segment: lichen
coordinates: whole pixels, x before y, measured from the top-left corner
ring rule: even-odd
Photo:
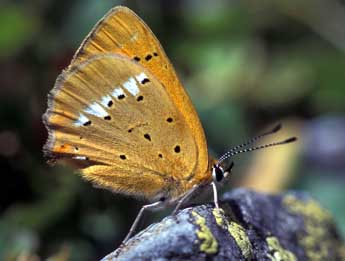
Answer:
[[[326,210],[321,207],[315,200],[310,199],[306,201],[302,201],[297,199],[297,198],[292,195],[288,195],[283,198],[283,204],[293,213],[302,215],[305,217],[311,218],[318,222],[328,222],[332,219],[330,213]]]
[[[266,241],[268,245],[269,249],[271,253],[268,254],[268,256],[271,260],[276,261],[293,261],[297,260],[296,256],[290,251],[286,249],[285,249],[281,246],[279,241],[278,238],[272,236],[266,238]]]
[[[216,222],[218,226],[223,227],[225,226],[224,217],[224,210],[220,208],[214,208],[212,212],[215,218]]]
[[[283,199],[283,203],[286,207],[291,213],[299,215],[303,217],[304,223],[304,227],[305,233],[299,233],[298,238],[299,243],[305,251],[306,257],[311,260],[324,260],[329,258],[329,251],[337,242],[334,241],[328,230],[329,224],[332,220],[331,215],[324,209],[315,201],[311,199],[304,201],[299,200],[292,195],[288,195]]]
[[[235,222],[231,221],[230,221],[228,225],[228,230],[231,235],[235,240],[237,244],[241,250],[243,256],[247,259],[249,259],[252,255],[252,246],[250,241],[246,233],[244,228],[239,224]]]
[[[252,246],[250,241],[247,235],[246,234],[245,229],[239,224],[233,221],[228,221],[224,216],[224,211],[221,209],[215,208],[212,212],[215,218],[217,225],[225,229],[227,229],[230,234],[235,241],[237,245],[240,249],[242,254],[245,258],[245,259],[249,259],[252,255]]]
[[[218,243],[211,231],[207,226],[206,223],[206,219],[200,215],[195,211],[193,211],[192,214],[195,218],[195,223],[201,228],[195,232],[197,236],[201,242],[200,246],[200,250],[208,254],[213,254],[217,253],[218,249]]]

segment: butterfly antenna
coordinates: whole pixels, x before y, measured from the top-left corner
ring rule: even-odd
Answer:
[[[253,151],[263,149],[270,147],[286,144],[293,142],[297,140],[297,137],[292,137],[285,140],[262,145],[260,146],[253,147],[240,150],[226,152],[226,156],[224,156],[225,154],[218,160],[217,165],[224,161],[225,160],[234,156],[241,153]]]
[[[233,153],[232,152],[249,145],[266,136],[269,135],[273,134],[279,131],[282,127],[281,123],[279,123],[273,128],[271,130],[261,134],[246,141],[242,144],[236,146],[232,148],[227,152],[220,157],[218,161],[218,162],[222,162],[224,159],[228,158],[229,154]]]

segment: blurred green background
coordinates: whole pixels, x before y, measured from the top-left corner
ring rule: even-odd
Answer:
[[[92,260],[102,257],[116,248],[124,237],[143,202],[92,187],[69,169],[57,166],[52,168],[47,165],[40,150],[48,135],[40,117],[46,109],[46,97],[60,71],[68,65],[74,52],[95,23],[112,7],[120,4],[128,6],[146,21],[161,42],[193,100],[203,124],[211,153],[219,155],[231,147],[279,122],[284,123],[285,131],[274,140],[289,136],[298,136],[300,141],[282,147],[238,156],[228,187],[246,186],[263,192],[276,193],[291,189],[307,191],[322,203],[334,216],[341,233],[345,235],[345,113],[345,1],[326,0],[236,1],[215,0],[161,1],[59,0],[1,1],[0,8],[0,163],[2,189],[0,191],[0,260],[38,260],[50,257],[54,260]],[[147,215],[146,224],[157,221],[169,212]]]

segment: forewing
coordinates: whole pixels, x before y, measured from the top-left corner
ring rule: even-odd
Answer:
[[[106,53],[110,53],[123,55],[141,64],[156,77],[167,91],[172,101],[185,119],[188,126],[196,142],[198,151],[197,164],[195,171],[195,175],[202,175],[206,172],[208,165],[208,154],[205,136],[198,116],[185,90],[177,77],[174,69],[159,42],[150,29],[137,15],[128,8],[119,6],[112,9],[99,21],[85,40],[75,55],[71,65],[74,66],[88,59],[96,54]]]
[[[118,192],[150,198],[165,196],[175,197],[181,194],[184,190],[179,181],[195,172],[198,154],[194,134],[189,127],[186,119],[177,108],[164,87],[155,76],[141,65],[123,56],[108,54],[96,56],[70,68],[59,76],[49,98],[49,106],[44,118],[49,133],[49,137],[44,149],[47,155],[54,160],[63,160],[76,166],[85,178],[101,186],[106,187]]]

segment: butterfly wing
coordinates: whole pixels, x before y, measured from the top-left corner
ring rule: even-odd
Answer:
[[[169,94],[170,98],[180,112],[189,128],[196,142],[197,150],[197,165],[195,171],[195,176],[203,178],[208,168],[208,154],[206,141],[203,129],[197,114],[185,90],[181,84],[176,74],[174,69],[159,42],[150,29],[134,12],[127,8],[120,6],[112,9],[99,21],[84,41],[74,57],[71,66],[74,66],[88,59],[96,54],[107,53],[119,54],[134,60],[141,64],[156,77]],[[185,173],[186,179],[191,174]]]
[[[195,172],[199,154],[193,131],[187,123],[188,119],[179,111],[161,82],[148,70],[140,64],[120,55],[106,54],[95,56],[70,68],[59,76],[54,88],[50,94],[48,109],[44,116],[44,120],[49,132],[49,137],[44,149],[47,155],[56,160],[64,160],[80,169],[82,176],[96,184],[124,194],[145,197],[151,199],[163,196],[173,198],[177,197],[185,192],[186,188],[182,180],[191,179]]]

